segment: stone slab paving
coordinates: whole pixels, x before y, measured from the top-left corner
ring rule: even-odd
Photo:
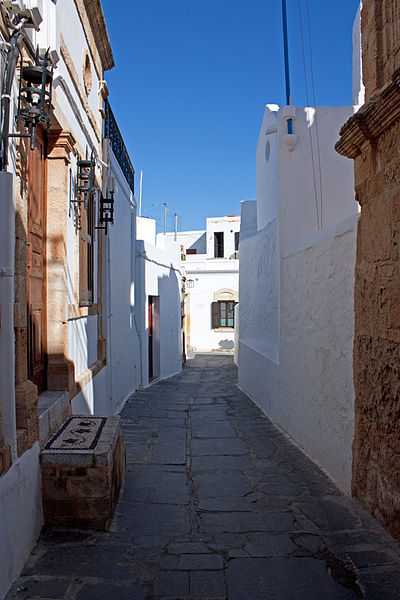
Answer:
[[[45,530],[22,575],[11,591],[9,598],[73,600],[184,600],[347,600],[363,598],[367,600],[400,600],[400,547],[357,502],[345,496],[298,450],[285,438],[236,386],[236,374],[231,356],[197,355],[178,376],[160,382],[132,396],[121,413],[127,454],[127,475],[111,529],[108,533],[54,528]]]

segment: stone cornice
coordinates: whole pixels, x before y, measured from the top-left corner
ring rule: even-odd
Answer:
[[[340,154],[349,158],[355,158],[360,154],[365,143],[375,140],[384,133],[391,129],[396,122],[400,119],[400,68],[392,75],[392,81],[377,94],[361,107],[343,126],[340,131],[340,138],[335,147],[336,151]]]
[[[106,26],[103,12],[100,0],[75,0],[75,4],[83,27],[88,44],[93,57],[95,56],[95,47],[99,54],[102,65],[104,71],[108,70],[114,67],[114,61],[109,38]],[[98,73],[100,79],[102,79],[102,74]]]
[[[63,159],[67,162],[70,162],[69,156],[73,149],[76,141],[72,133],[68,131],[50,131],[48,135],[48,147],[49,151],[47,155],[47,159]]]

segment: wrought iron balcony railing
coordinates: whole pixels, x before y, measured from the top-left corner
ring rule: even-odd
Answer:
[[[113,152],[129,185],[130,189],[134,194],[134,169],[118,126],[108,101],[106,99],[105,104],[105,116],[104,137],[110,141]]]

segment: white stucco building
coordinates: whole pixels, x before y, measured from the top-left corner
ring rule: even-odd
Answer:
[[[182,258],[182,266],[185,275],[184,322],[185,343],[187,350],[200,351],[230,351],[234,350],[235,307],[238,301],[239,243],[240,217],[232,215],[218,218],[207,218],[205,230],[177,232],[177,241],[181,248]],[[159,239],[165,238],[170,241],[174,238],[174,234],[159,235]]]
[[[257,202],[242,202],[242,221],[240,239],[240,313],[238,358],[239,384],[277,425],[283,430],[346,491],[350,491],[351,471],[351,448],[354,424],[352,366],[353,326],[353,298],[356,232],[358,206],[354,198],[352,168],[333,150],[340,127],[353,112],[352,107],[328,108],[298,108],[287,106],[280,109],[275,105],[266,105],[257,147],[256,161],[257,179]],[[288,134],[287,121],[292,118],[293,134]]]
[[[156,238],[156,224],[155,220],[143,217],[137,217],[137,246],[135,295],[137,311],[137,324],[140,341],[141,355],[141,380],[144,387],[159,378],[167,378],[180,372],[182,368],[181,284],[180,246],[175,242],[171,242],[166,245],[162,236]]]
[[[2,86],[9,80],[10,88],[1,102],[10,106],[9,119],[2,105],[0,191],[3,213],[0,234],[0,308],[2,324],[0,328],[0,352],[3,362],[0,374],[0,598],[4,597],[13,580],[20,573],[39,535],[43,522],[41,479],[39,457],[41,448],[71,413],[111,415],[118,412],[128,396],[142,384],[136,301],[136,205],[133,195],[134,171],[108,102],[105,74],[114,64],[100,0],[45,0],[28,3],[34,10],[36,29],[22,19],[19,28],[15,28],[22,3],[6,4],[0,0],[2,7],[0,22],[0,73]],[[23,56],[24,64],[35,65],[37,45],[42,59],[48,47],[54,68],[52,79],[51,129],[37,124],[34,148],[25,140],[7,137],[18,130],[15,120],[19,89],[15,57]],[[80,160],[87,157],[91,162],[91,190],[83,196],[78,192]],[[114,193],[114,225],[109,224],[107,235],[101,224],[101,201]],[[18,131],[24,126],[19,120]]]

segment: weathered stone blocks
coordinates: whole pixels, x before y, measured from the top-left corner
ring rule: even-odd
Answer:
[[[7,472],[11,466],[12,462],[11,455],[11,449],[9,445],[4,443],[0,447],[0,476]]]
[[[25,380],[24,382],[16,387],[16,419],[17,431],[18,454],[20,455],[32,446],[39,438],[38,398],[37,386],[29,380]]]
[[[363,77],[366,90],[366,102],[341,129],[341,138],[336,145],[337,152],[354,159],[356,196],[362,208],[358,228],[355,279],[355,323],[354,356],[355,413],[355,435],[353,447],[353,472],[352,491],[368,508],[386,524],[391,532],[400,539],[400,384],[400,139],[400,55],[398,51],[400,40],[400,0],[364,0],[362,12]]]
[[[68,418],[63,426],[46,446],[41,455],[42,492],[45,522],[49,524],[67,525],[107,530],[115,510],[125,473],[125,450],[119,417],[75,417]],[[86,448],[79,448],[79,444],[66,449],[65,443],[56,448],[52,442],[56,441],[58,435],[72,419],[77,419],[76,438],[85,434],[78,433],[86,429],[83,424],[79,430],[79,423],[94,422],[100,419],[104,420],[102,428],[94,447]],[[71,440],[71,435],[66,441],[68,444]]]

